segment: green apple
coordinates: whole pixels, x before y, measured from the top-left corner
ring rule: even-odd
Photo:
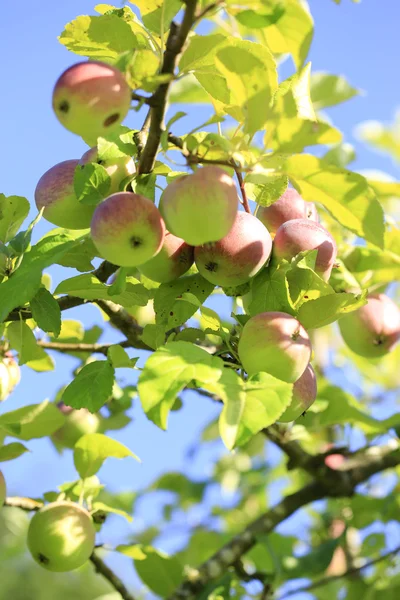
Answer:
[[[228,288],[239,286],[247,282],[260,271],[270,256],[272,245],[271,237],[265,226],[254,216],[245,212],[237,212],[236,219],[229,233],[218,242],[203,245],[195,248],[195,263],[202,276],[213,284]]]
[[[3,360],[0,364],[0,402],[1,402],[7,399],[10,393],[10,389],[11,381],[10,372]]]
[[[140,327],[144,327],[148,324],[155,324],[155,319],[154,302],[152,298],[145,306],[137,306],[127,307],[126,310],[128,314],[132,316]]]
[[[250,318],[244,326],[238,345],[238,353],[243,366],[249,375],[264,371],[281,380],[292,383],[298,380],[304,372],[311,358],[311,342],[306,331],[297,319],[283,312],[264,312]]]
[[[314,204],[305,201],[295,189],[288,188],[279,199],[269,206],[265,207],[260,207],[256,215],[268,229],[273,236],[280,226],[287,221],[295,219],[308,219],[318,223],[318,214]]]
[[[165,225],[157,208],[152,201],[140,195],[129,192],[120,192],[110,196],[96,207],[91,224],[91,233],[93,242],[103,258],[118,266],[131,267],[138,266],[147,262],[161,250],[165,235]]]
[[[160,199],[160,211],[165,221],[168,230],[191,245],[196,246],[220,240],[228,234],[234,223],[236,217],[238,201],[236,186],[232,178],[224,171],[218,167],[212,165],[198,169],[195,173],[178,178],[168,185]]]
[[[28,547],[35,561],[47,570],[57,572],[64,572],[71,571],[80,567],[88,560],[94,549],[95,541],[95,531],[91,516],[83,507],[71,502],[55,502],[42,507],[33,517],[28,528]]]
[[[154,258],[139,267],[140,272],[144,274],[147,278],[160,283],[164,283],[172,281],[178,278],[186,272],[192,266],[194,258],[194,251],[193,247],[188,245],[184,240],[175,236],[169,232],[166,232],[163,244],[161,249]]]
[[[80,165],[84,165],[88,163],[94,162],[103,166],[107,172],[111,180],[110,187],[108,191],[108,195],[115,193],[120,191],[120,186],[122,182],[135,173],[135,164],[132,158],[127,156],[124,156],[112,159],[104,160],[100,160],[98,157],[98,152],[97,147],[93,147],[84,153],[79,162]]]
[[[3,359],[4,363],[8,369],[9,377],[9,392],[10,394],[20,381],[21,377],[20,367],[17,362],[11,354],[6,353],[5,357]]]
[[[293,385],[293,391],[292,402],[279,419],[282,422],[289,422],[295,420],[308,410],[308,409],[315,401],[317,393],[317,384],[315,372],[310,364],[309,364],[302,375]]]
[[[40,179],[36,187],[35,194],[35,200],[38,210],[44,209],[43,216],[51,223],[60,227],[71,229],[88,229],[96,206],[86,205],[79,202],[74,191],[74,178],[75,168],[79,165],[79,160],[67,160],[57,164],[48,170]]]
[[[53,108],[58,119],[68,130],[79,135],[91,146],[95,145],[99,136],[106,136],[122,122],[128,113],[131,103],[131,91],[121,71],[105,63],[93,61],[76,63],[64,71],[57,81],[53,93]]]
[[[55,432],[52,436],[55,445],[67,448],[74,448],[75,444],[83,435],[98,432],[100,425],[100,419],[98,415],[91,413],[86,409],[74,409],[65,405],[61,401],[58,405],[59,410],[65,415],[66,420],[62,427]]]
[[[400,338],[400,309],[389,297],[384,294],[370,294],[367,299],[367,304],[355,311],[351,312],[339,319],[339,327],[343,338],[348,347],[355,353],[366,358],[378,358],[383,356],[392,350],[397,342]]]
[[[5,501],[6,495],[6,483],[2,472],[0,470],[0,508],[2,507]]]
[[[286,222],[281,225],[277,231],[274,240],[273,254],[278,260],[283,259],[290,260],[301,252],[309,250],[318,250],[316,261],[315,270],[323,279],[328,280],[336,260],[337,253],[337,249],[335,241],[329,232],[320,224],[307,219],[294,219]]]

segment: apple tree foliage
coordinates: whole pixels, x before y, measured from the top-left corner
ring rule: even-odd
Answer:
[[[79,16],[65,26],[58,41],[78,57],[102,61],[120,68],[132,90],[132,107],[145,122],[137,131],[122,125],[111,136],[96,141],[100,160],[134,157],[137,169],[122,185],[155,201],[168,183],[197,165],[220,164],[238,178],[242,198],[253,210],[274,203],[291,183],[307,201],[316,202],[321,220],[337,241],[339,260],[328,283],[314,271],[315,255],[300,256],[291,263],[264,269],[252,280],[245,312],[241,296],[230,296],[201,277],[195,268],[172,283],[156,284],[139,273],[121,269],[110,284],[117,267],[99,259],[88,231],[53,229],[33,244],[32,233],[40,215],[26,225],[30,203],[25,197],[0,195],[1,282],[0,305],[2,355],[43,374],[57,369],[57,352],[76,357],[76,369],[52,401],[38,402],[13,410],[11,395],[0,412],[0,461],[7,462],[35,449],[35,439],[49,437],[57,450],[70,452],[77,478],[36,498],[7,498],[1,514],[0,565],[1,581],[8,579],[9,595],[18,598],[19,581],[8,578],[7,561],[18,559],[32,590],[38,589],[37,575],[20,555],[26,544],[27,513],[60,498],[86,504],[99,531],[106,517],[132,519],[138,499],[162,495],[163,516],[113,546],[95,550],[90,560],[107,582],[95,577],[89,564],[79,572],[81,585],[44,572],[54,597],[134,599],[154,596],[167,599],[285,598],[305,590],[317,599],[399,597],[400,575],[392,563],[400,549],[387,534],[399,516],[400,414],[379,418],[379,403],[396,400],[400,346],[379,361],[355,356],[342,342],[336,321],[365,304],[367,293],[384,291],[400,277],[400,233],[396,225],[400,184],[377,172],[357,173],[349,168],[356,154],[323,110],[349,100],[359,92],[342,76],[313,71],[307,58],[313,35],[313,18],[303,0],[225,1],[138,0],[119,7],[99,3],[93,16]],[[168,470],[146,489],[112,492],[104,488],[98,473],[105,460],[135,457],[135,423],[131,421],[131,406],[139,403],[150,421],[166,431],[177,410],[189,410],[195,394],[197,403],[215,403],[219,414],[194,440],[191,458],[223,441],[212,466],[200,479]],[[247,379],[238,362],[237,341],[246,319],[263,311],[282,311],[296,317],[309,332],[313,345],[312,361],[318,377],[318,398],[305,415],[289,426],[279,425],[279,418],[291,401],[293,386],[262,373]],[[76,172],[75,191],[80,203],[95,205],[107,194],[111,180],[100,163]],[[358,134],[370,145],[400,159],[399,124],[388,127],[372,122],[360,125]],[[140,582],[131,591],[107,565],[109,551],[121,555],[126,573],[133,568]],[[89,303],[99,307],[99,324],[92,327],[68,318],[66,310]],[[160,543],[181,522],[188,522],[182,546],[168,556]],[[198,104],[209,107],[209,119],[185,131],[185,114],[195,115]],[[279,525],[299,510],[305,530],[291,534]],[[132,449],[113,439],[122,427],[132,430]],[[277,68],[284,58],[293,62],[293,75],[282,81]],[[55,265],[65,273],[55,290],[47,271]],[[110,326],[120,332],[121,343],[106,343]],[[125,385],[120,369],[131,369],[133,384]]]

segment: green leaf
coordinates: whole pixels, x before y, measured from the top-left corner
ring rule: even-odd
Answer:
[[[105,504],[102,502],[94,502],[92,505],[92,512],[101,511],[107,513],[115,514],[119,516],[121,516],[129,522],[132,522],[133,520],[132,516],[125,511]]]
[[[60,259],[55,262],[61,266],[73,268],[81,272],[93,271],[94,267],[91,261],[99,254],[90,237],[82,240],[79,244],[75,246],[65,253]]]
[[[194,295],[199,301],[199,305],[203,304],[215,287],[199,274],[179,278],[174,282],[162,284],[155,292],[154,301],[154,308],[156,315],[156,324],[164,326],[166,331],[184,324],[196,312],[197,308],[194,304],[180,299],[184,293],[189,293]]]
[[[356,135],[377,150],[388,154],[398,161],[400,160],[400,142],[398,133],[400,125],[400,111],[397,111],[396,113],[394,122],[385,125],[377,121],[368,121],[359,125],[356,130]]]
[[[252,280],[252,284],[250,292],[244,296],[244,304],[246,313],[253,316],[262,312],[273,311],[279,311],[294,315],[295,311],[289,292],[289,286],[286,277],[287,270],[291,267],[288,265],[282,265],[275,269],[272,268],[264,269]]]
[[[128,0],[133,4],[139,8],[144,25],[149,29],[157,33],[166,32],[169,27],[172,20],[181,8],[182,4],[180,0],[164,0],[161,2],[158,0]]]
[[[114,380],[114,369],[109,361],[95,361],[86,365],[80,370],[75,378],[65,389],[62,396],[62,400],[66,405],[77,409],[82,408],[86,408],[93,413],[97,412],[107,401],[111,397]]]
[[[94,433],[82,436],[75,445],[74,452],[74,465],[82,479],[95,475],[99,470],[107,458],[121,458],[132,457],[139,460],[134,453],[121,443],[114,440],[103,434]]]
[[[305,200],[318,202],[322,204],[340,224],[379,247],[383,246],[384,225],[382,208],[368,184],[367,180],[359,174],[333,166],[311,155],[295,155],[287,159],[283,165],[283,169]]]
[[[140,544],[136,544],[132,546],[118,546],[116,550],[125,555],[133,558],[136,572],[145,585],[153,592],[159,596],[165,598],[172,594],[180,584],[183,578],[183,565],[174,557],[169,556],[165,553],[150,546],[145,546]]]
[[[29,212],[30,206],[28,201],[26,198],[18,196],[13,196],[7,197],[3,194],[0,194],[0,241],[7,243],[16,235],[19,229]]]
[[[315,109],[318,110],[339,104],[346,101],[359,94],[359,90],[351,86],[345,78],[346,77],[333,75],[323,72],[314,72],[311,76],[311,96]]]
[[[22,365],[26,364],[31,368],[37,371],[48,371],[54,369],[54,362],[50,356],[48,356],[44,349],[37,345],[37,341],[32,331],[24,321],[16,321],[9,324],[7,327],[6,333],[11,345],[19,354],[19,364]]]
[[[95,206],[106,198],[111,185],[111,178],[103,165],[94,162],[90,162],[84,165],[80,165],[75,169],[74,182],[74,190],[78,200],[80,202],[84,205],[93,205]]]
[[[17,442],[14,442],[7,444],[0,447],[0,462],[10,461],[17,458],[25,453],[30,451],[22,444]]]
[[[307,554],[299,557],[287,557],[283,562],[286,576],[290,579],[302,578],[306,572],[308,577],[313,577],[326,570],[331,562],[334,552],[338,546],[340,538],[337,539],[329,540],[323,543],[314,550]]]
[[[93,274],[84,274],[62,281],[55,290],[55,294],[67,294],[89,300],[110,300],[125,307],[138,306],[145,306],[150,298],[149,292],[135,277],[127,277],[125,290],[121,293],[112,296],[109,294],[110,286],[100,282]]]
[[[140,45],[131,24],[115,14],[108,14],[100,16],[79,16],[65,26],[65,29],[60,36],[59,40],[67,49],[76,54],[86,56],[90,58],[102,61],[111,62],[115,61],[122,52],[130,51]]]
[[[132,180],[131,185],[132,190],[136,193],[144,196],[154,202],[155,198],[156,175],[153,173],[145,174],[137,175],[135,179]]]
[[[259,171],[247,174],[245,178],[245,188],[249,199],[252,200],[261,206],[269,206],[279,199],[288,187],[288,177],[271,169],[269,170]]]
[[[169,97],[169,103],[180,103],[209,104],[209,97],[208,95],[196,79],[191,73],[173,83]]]
[[[5,413],[0,416],[0,428],[4,428],[14,432],[10,434],[20,439],[27,441],[36,438],[40,438],[49,436],[62,427],[65,421],[65,417],[55,405],[46,400],[40,404],[29,405],[11,412]]]
[[[116,344],[110,347],[107,353],[107,357],[111,363],[114,368],[134,368],[136,363],[138,359],[136,358],[131,359],[127,353],[121,345]]]
[[[400,279],[400,253],[393,252],[390,248],[390,238],[385,245],[387,249],[383,250],[367,246],[354,246],[343,258],[345,266],[352,272],[362,277],[362,280],[369,284],[373,282],[376,283],[389,283]]]
[[[260,373],[250,378],[245,382],[232,370],[225,369],[218,381],[202,384],[206,389],[219,396],[225,404],[219,419],[219,426],[221,437],[226,447],[231,450],[236,446],[242,445],[257,433],[275,422],[281,416],[292,400],[292,385],[279,380],[265,373]]]
[[[261,29],[276,24],[285,13],[285,7],[281,4],[277,4],[271,8],[271,12],[261,12],[249,9],[240,12],[235,15],[235,18],[244,26],[250,29]]]
[[[63,255],[74,247],[79,245],[81,241],[87,234],[66,232],[64,229],[55,233],[50,233],[40,240],[30,251],[25,254],[20,266],[7,281],[0,284],[0,322],[5,320],[11,310],[23,305],[34,297],[41,285],[42,270],[61,259]]]
[[[324,156],[322,157],[324,161],[328,163],[336,166],[340,168],[345,167],[356,159],[356,153],[354,147],[350,144],[346,143],[342,143],[335,146],[328,150]]]
[[[164,344],[166,340],[166,331],[164,326],[152,324],[146,324],[143,330],[141,338],[143,342],[151,348],[156,349]]]
[[[179,392],[194,379],[200,384],[218,380],[220,376],[223,365],[221,360],[212,356],[204,350],[188,342],[170,342],[157,350],[149,357],[138,380],[138,390],[143,409],[150,420],[162,429],[166,429],[168,416]]]
[[[365,304],[365,294],[361,295],[350,293],[335,293],[337,294],[325,295],[320,297],[306,302],[300,306],[297,316],[299,320],[306,329],[313,329],[325,326],[337,320],[341,316],[359,308]]]
[[[61,330],[61,311],[59,305],[52,294],[43,287],[38,290],[38,291],[34,297],[30,302],[31,309],[33,318],[39,327],[44,331],[49,333],[53,333],[54,337],[58,337]]]

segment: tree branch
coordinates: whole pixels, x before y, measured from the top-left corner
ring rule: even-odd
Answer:
[[[169,33],[160,74],[169,74],[171,77],[170,81],[160,85],[152,97],[150,112],[151,119],[148,138],[141,154],[138,169],[139,174],[148,173],[153,169],[155,160],[164,126],[164,120],[166,111],[167,99],[170,86],[178,60],[195,19],[196,0],[186,0],[186,6],[181,25],[179,27],[172,21]]]
[[[291,590],[280,596],[279,600],[283,600],[293,595],[301,593],[309,592],[320,587],[327,585],[333,582],[361,572],[365,569],[396,555],[400,552],[400,545],[392,550],[380,556],[365,563],[359,567],[353,567],[341,574],[324,577],[310,584]]]
[[[102,354],[107,355],[108,349],[112,346],[119,345],[125,348],[132,346],[127,339],[120,342],[101,344],[75,343],[49,342],[40,340],[36,343],[43,348],[49,350],[53,350],[64,353],[73,352],[79,352],[98,353]]]
[[[153,351],[153,349],[151,348],[140,339],[144,329],[138,325],[134,318],[121,307],[113,302],[102,300],[97,300],[96,302],[99,307],[106,313],[109,318],[111,323],[125,335],[130,346],[143,350]]]
[[[251,212],[248,201],[242,174],[239,167],[236,164],[235,168],[235,171],[242,197],[242,202],[244,209],[247,213],[251,213]]]
[[[90,560],[94,566],[97,573],[101,574],[112,586],[121,596],[122,600],[135,600],[133,596],[129,592],[123,583],[119,578],[98,556],[94,551],[90,558]]]

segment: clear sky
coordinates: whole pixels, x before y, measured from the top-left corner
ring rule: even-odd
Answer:
[[[51,111],[51,95],[54,82],[63,70],[78,59],[57,42],[57,37],[66,23],[78,15],[92,13],[96,3],[86,0],[69,0],[65,2],[35,2],[21,0],[17,2],[4,2],[1,13],[0,55],[1,82],[0,105],[1,144],[0,192],[26,196],[34,207],[33,194],[38,178],[51,166],[63,160],[80,157],[87,148],[81,139],[62,128]],[[398,77],[398,25],[400,21],[400,3],[396,0],[364,0],[360,5],[344,0],[339,7],[331,0],[311,0],[310,4],[316,25],[316,32],[310,55],[314,70],[346,75],[352,85],[365,90],[363,95],[328,111],[338,128],[344,132],[346,140],[354,144],[359,155],[353,169],[380,169],[399,179],[399,169],[386,157],[370,151],[353,138],[353,129],[359,122],[371,119],[390,121],[400,100],[400,87]],[[102,480],[114,490],[140,488],[165,470],[181,469],[192,474],[199,475],[210,467],[210,457],[205,451],[195,464],[187,462],[185,453],[202,425],[210,419],[215,409],[208,403],[193,396],[188,397],[183,410],[171,416],[169,433],[163,433],[145,419],[138,404],[134,408],[135,422],[117,436],[142,458],[142,465],[128,461],[108,461],[100,473]],[[44,440],[28,442],[31,453],[2,466],[8,482],[10,494],[38,496],[59,484],[76,477],[70,452],[58,459],[50,443]],[[40,375],[23,366],[23,378],[15,393],[0,408],[0,413],[48,398],[52,399],[59,386],[69,381],[76,360],[55,355],[57,366],[54,372]],[[92,306],[66,312],[63,317],[81,319],[88,325],[99,322],[99,312]],[[121,543],[125,525],[116,519],[113,528],[107,527],[101,541]],[[149,506],[141,506],[136,523],[153,518],[156,510],[151,501]],[[133,112],[125,123],[133,127],[140,127],[142,117]],[[107,332],[102,339],[110,342],[121,338],[116,332]],[[52,227],[42,221],[35,237]],[[132,374],[127,371],[122,374],[126,381],[132,381]],[[188,129],[192,122],[189,118],[182,122]],[[59,271],[54,271],[54,281],[58,281]]]

